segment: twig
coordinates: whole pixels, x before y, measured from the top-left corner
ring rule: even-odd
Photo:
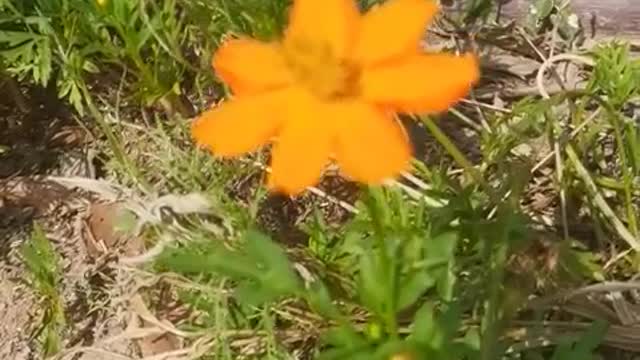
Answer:
[[[306,189],[310,192],[320,197],[328,200],[340,206],[344,209],[354,214],[358,214],[359,210],[352,205],[344,201],[338,199],[330,195],[316,187],[311,186]]]
[[[563,184],[563,177],[564,169],[563,162],[559,137],[556,135],[554,138],[554,152],[556,160],[556,169],[558,185],[560,189],[559,193],[561,206],[561,213],[563,228],[564,240],[569,240],[568,220],[566,194]],[[573,61],[594,64],[590,59],[571,54],[558,54],[560,55],[551,56],[545,60],[538,70],[536,78],[536,84],[541,95],[545,99],[550,99],[549,95],[544,87],[544,74],[555,62],[562,61]],[[551,54],[553,54],[554,45],[551,46]],[[560,77],[553,71],[557,78]],[[554,40],[555,38],[555,28],[554,30]]]
[[[137,316],[138,316],[145,321],[153,325],[159,329],[163,332],[170,333],[179,337],[186,338],[197,337],[203,334],[199,332],[188,332],[182,331],[174,327],[171,323],[163,322],[158,319],[153,315],[144,302],[142,298],[139,294],[135,294],[129,301],[131,307]]]
[[[450,108],[449,111],[451,113],[460,120],[467,125],[472,128],[477,132],[481,132],[483,128],[484,127],[477,124],[472,120],[468,117],[456,109],[454,108]],[[490,134],[491,130],[491,129],[486,124],[485,128]]]
[[[596,204],[600,209],[603,215],[609,220],[623,240],[625,241],[636,251],[640,250],[640,243],[617,217],[614,212],[600,193],[596,185],[587,170],[580,161],[572,146],[568,144],[566,148],[566,151],[579,177],[581,177],[587,189],[592,195]]]
[[[547,91],[544,85],[544,76],[547,70],[553,65],[557,62],[564,61],[569,61],[581,63],[590,66],[594,66],[594,61],[587,57],[579,55],[566,53],[564,54],[559,54],[544,60],[544,61],[538,70],[536,78],[536,86],[540,95],[545,99],[549,99],[550,95]]]
[[[406,172],[402,172],[401,175],[403,177],[410,182],[418,187],[423,190],[431,190],[433,187],[427,184],[423,181],[415,176],[411,174]]]
[[[161,255],[165,248],[169,245],[174,242],[175,238],[165,233],[155,245],[150,249],[144,253],[135,256],[119,258],[118,262],[123,265],[134,266],[142,265],[151,261]]]
[[[600,114],[601,108],[597,108],[594,112],[590,114],[591,115],[570,133],[570,139],[572,139],[581,131],[592,121]],[[537,171],[549,161],[554,155],[554,151],[550,151],[531,169],[531,173],[535,173]]]
[[[57,356],[51,359],[73,359],[75,355],[82,353],[92,353],[99,354],[105,356],[109,359],[116,360],[137,360],[134,358],[130,357],[94,346],[84,346],[71,349],[74,351],[65,352],[59,357]]]
[[[532,309],[540,308],[548,306],[558,302],[562,302],[574,297],[596,293],[605,293],[625,291],[636,290],[640,290],[640,282],[636,281],[630,282],[610,281],[612,282],[606,282],[590,285],[577,289],[569,290],[561,292],[560,293],[545,297],[533,299],[526,304],[526,307]]]
[[[487,109],[508,114],[513,112],[509,109],[508,109],[490,104],[472,99],[462,99],[461,102],[467,104],[476,106],[483,107]]]
[[[428,205],[432,207],[441,207],[445,205],[446,201],[441,200],[437,200],[433,198],[429,197],[422,193],[410,187],[395,180],[387,180],[384,185],[397,187],[404,191],[408,195],[415,200],[423,200]]]

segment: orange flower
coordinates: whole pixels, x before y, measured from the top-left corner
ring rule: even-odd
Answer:
[[[316,183],[330,159],[334,159],[346,175],[357,181],[374,184],[395,176],[410,166],[411,147],[404,131],[394,116],[396,112],[439,112],[445,110],[466,94],[479,75],[477,60],[471,55],[424,54],[419,47],[427,26],[438,10],[434,0],[389,0],[365,14],[360,13],[354,0],[293,0],[288,27],[281,42],[268,43],[246,38],[228,40],[213,57],[213,66],[217,74],[233,90],[234,98],[204,113],[194,124],[192,131],[197,143],[224,157],[237,156],[254,150],[276,138],[273,150],[269,186],[272,190],[295,194]]]

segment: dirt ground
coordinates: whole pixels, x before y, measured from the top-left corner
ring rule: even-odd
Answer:
[[[60,255],[63,281],[61,290],[68,321],[72,325],[66,334],[61,334],[66,348],[94,343],[99,338],[122,332],[124,322],[112,311],[95,307],[103,296],[104,285],[101,260],[90,256],[87,238],[105,222],[111,214],[97,212],[95,204],[101,201],[89,194],[67,188],[49,179],[49,177],[91,177],[93,166],[89,159],[86,132],[71,118],[71,114],[48,89],[20,87],[20,92],[25,95],[20,99],[5,98],[0,101],[0,145],[6,150],[0,154],[0,320],[0,358],[20,360],[40,358],[39,344],[35,337],[44,316],[40,300],[30,284],[18,249],[30,238],[35,223],[40,225]],[[137,351],[128,339],[110,345],[123,355]],[[79,359],[100,359],[99,354],[88,353]],[[109,355],[103,359],[114,359]]]

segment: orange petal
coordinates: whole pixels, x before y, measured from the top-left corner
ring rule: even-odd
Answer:
[[[294,195],[317,183],[323,171],[329,160],[330,148],[333,136],[333,132],[330,121],[323,117],[322,105],[310,99],[291,98],[287,115],[291,117],[287,122],[273,149],[271,166],[272,170],[269,180],[269,187],[273,190],[283,192],[290,195]]]
[[[326,46],[331,55],[336,58],[344,58],[352,48],[357,34],[357,30],[360,18],[360,14],[355,0],[294,0],[290,13],[285,42],[304,43],[310,43],[316,46]]]
[[[193,123],[192,134],[197,144],[208,148],[217,155],[226,157],[237,156],[254,150],[268,142],[271,137],[275,136],[282,124],[282,110],[286,105],[286,90],[276,91],[261,95],[247,96],[230,100],[219,105],[212,109],[205,112]]]
[[[338,126],[336,158],[342,170],[349,176],[358,181],[371,184],[378,184],[386,179],[395,177],[402,171],[408,168],[411,157],[411,148],[407,137],[400,124],[392,118],[373,106],[357,102],[338,104],[334,111]]]
[[[241,39],[232,39],[227,41],[218,49],[213,58],[212,63],[214,69],[219,77],[230,86],[231,90],[236,94],[242,94],[251,93],[283,87],[291,83],[291,77],[278,45],[245,38]]]
[[[371,68],[363,72],[361,79],[361,91],[364,99],[389,107],[396,111],[417,113],[426,112],[440,112],[446,110],[466,95],[470,89],[479,77],[479,65],[474,55],[458,56],[444,54],[431,54],[429,55],[416,55],[404,61],[379,67]]]
[[[430,0],[390,0],[371,10],[364,15],[361,24],[360,35],[354,57],[364,64],[371,64],[415,53],[419,48],[420,41],[425,35],[427,26],[438,10],[437,2]]]

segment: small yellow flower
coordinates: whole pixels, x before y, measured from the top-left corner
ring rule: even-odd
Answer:
[[[383,334],[382,330],[382,326],[378,323],[370,323],[367,328],[367,332],[369,336],[369,338],[375,341],[380,340]]]
[[[389,360],[416,360],[416,357],[414,353],[410,352],[400,352],[402,353],[393,354]]]
[[[232,90],[234,98],[202,114],[193,125],[193,136],[197,143],[224,157],[236,156],[252,151],[276,138],[273,150],[269,186],[272,190],[295,194],[316,183],[330,159],[335,160],[346,175],[360,182],[378,184],[408,168],[411,157],[411,147],[404,131],[394,116],[396,112],[439,112],[445,110],[466,94],[479,75],[477,60],[473,55],[424,54],[418,46],[428,24],[437,12],[435,0],[389,0],[365,14],[360,13],[354,0],[294,0],[289,16],[288,27],[281,41],[268,43],[246,38],[232,39],[225,42],[213,57],[213,67],[217,74]]]

